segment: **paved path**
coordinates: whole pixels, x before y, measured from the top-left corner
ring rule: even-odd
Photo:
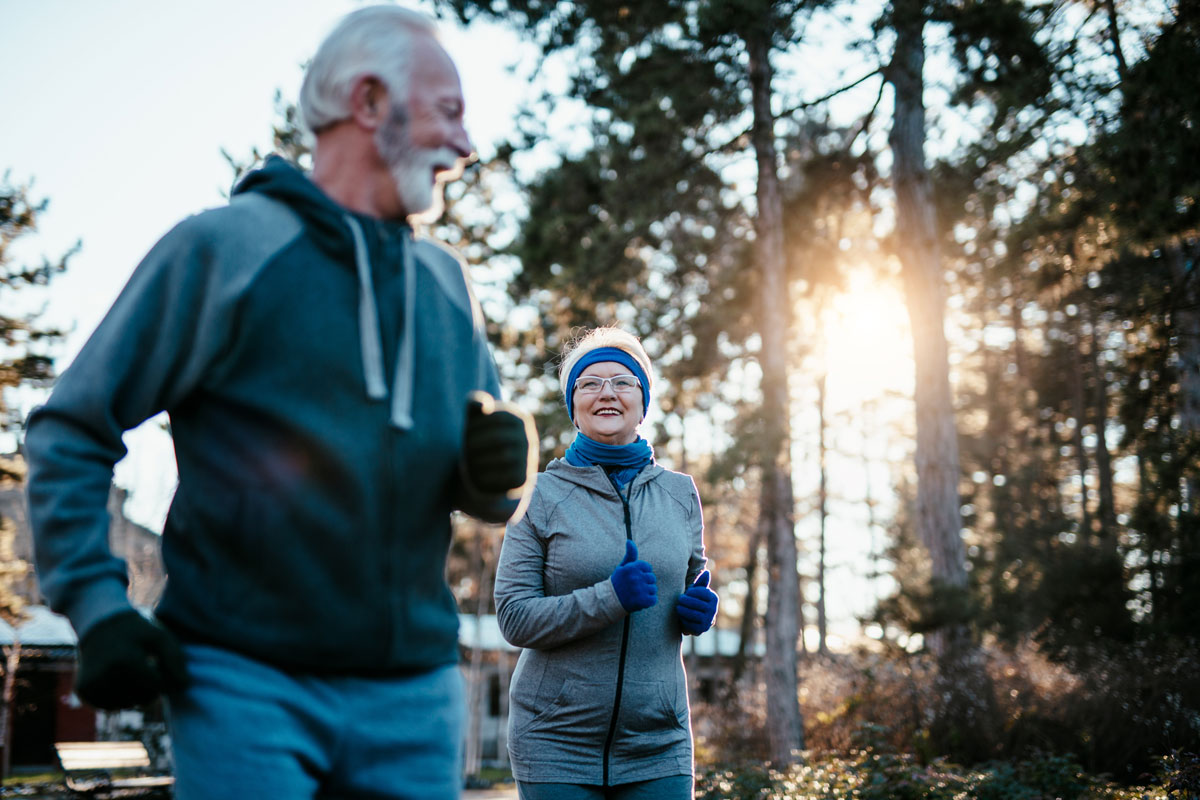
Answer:
[[[462,800],[517,800],[518,796],[515,785],[511,785],[498,788],[483,790],[465,790],[462,796]]]

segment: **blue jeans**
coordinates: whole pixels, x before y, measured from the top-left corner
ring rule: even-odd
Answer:
[[[415,675],[384,677],[294,674],[223,649],[200,645],[184,646],[191,684],[167,703],[178,800],[225,800],[242,797],[257,800],[361,799],[416,800],[456,800],[461,788],[461,744],[465,726],[465,696],[462,675],[455,664]]]
[[[693,796],[693,778],[688,774],[608,787],[593,785],[518,782],[519,800],[690,800]]]

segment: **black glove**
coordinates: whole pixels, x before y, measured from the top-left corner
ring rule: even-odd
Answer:
[[[79,668],[76,680],[76,694],[95,708],[116,710],[150,703],[161,694],[181,689],[187,682],[186,668],[181,648],[173,635],[133,610],[120,612],[97,623],[79,642]]]
[[[507,404],[499,404],[485,392],[473,392],[467,403],[467,415],[463,445],[463,470],[470,485],[481,492],[502,493],[522,487],[537,468],[536,432],[531,417],[518,407]]]

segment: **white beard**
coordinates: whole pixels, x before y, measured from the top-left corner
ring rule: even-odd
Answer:
[[[375,138],[378,151],[390,169],[400,204],[405,216],[420,214],[434,208],[440,213],[441,207],[441,195],[435,193],[435,168],[448,169],[457,164],[459,157],[455,151],[447,147],[430,149],[414,147],[409,137],[406,120],[402,112],[392,114],[387,123],[378,130]]]

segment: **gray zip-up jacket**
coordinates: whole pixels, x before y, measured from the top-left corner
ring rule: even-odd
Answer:
[[[443,576],[455,507],[492,522],[507,521],[518,504],[510,498],[473,491],[460,472],[466,401],[471,390],[499,391],[498,379],[461,262],[441,247],[414,240],[411,227],[346,212],[292,165],[273,157],[240,184],[229,205],[190,217],[165,236],[145,258],[103,322],[28,424],[29,494],[40,583],[53,608],[68,616],[81,637],[100,620],[128,608],[126,567],[108,548],[107,498],[114,463],[125,454],[121,433],[163,409],[170,417],[180,480],[162,535],[168,580],[157,614],[175,632],[293,669],[356,673],[422,670],[457,661],[457,608]]]
[[[681,654],[681,629],[674,610],[675,600],[704,568],[703,521],[699,497],[691,477],[650,465],[619,493],[601,467],[576,467],[556,458],[539,477],[526,515],[506,530],[498,566],[495,594],[500,629],[508,641],[522,649],[510,688],[509,751],[515,777],[520,781],[612,785],[692,773],[692,743],[686,680]],[[625,556],[627,537],[637,544],[640,559],[650,563],[657,579],[658,601],[654,607],[627,614],[618,599],[609,577]]]

